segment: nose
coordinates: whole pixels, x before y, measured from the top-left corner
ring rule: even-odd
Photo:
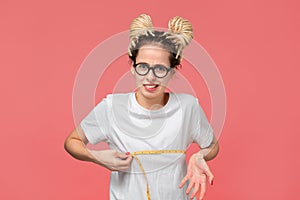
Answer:
[[[156,76],[154,74],[153,68],[151,68],[146,76],[146,77],[148,80],[149,81],[153,82],[156,78]]]

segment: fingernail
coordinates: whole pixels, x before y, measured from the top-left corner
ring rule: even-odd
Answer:
[[[126,152],[125,155],[130,155],[130,152]]]
[[[213,179],[211,182],[211,185],[213,185]]]

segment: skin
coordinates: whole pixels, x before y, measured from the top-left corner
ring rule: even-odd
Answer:
[[[83,131],[80,126],[77,126],[67,138],[65,141],[64,146],[66,151],[75,158],[79,160],[85,161],[92,162],[99,165],[104,167],[111,171],[126,171],[130,166],[132,160],[132,156],[126,155],[121,153],[114,150],[108,150],[96,151],[90,150],[86,147],[86,143],[87,145],[88,141],[83,132]]]
[[[65,149],[75,158],[80,160],[92,162],[102,166],[112,171],[123,171],[129,168],[132,160],[132,156],[120,153],[114,150],[93,151],[86,148],[87,140],[82,130],[79,126],[72,131],[65,141]],[[209,147],[202,149],[198,152],[192,155],[189,161],[186,175],[181,182],[179,186],[181,189],[189,180],[189,184],[186,193],[190,194],[190,199],[196,198],[198,200],[202,200],[205,194],[207,181],[212,185],[214,177],[206,162],[215,158],[219,150],[219,146],[215,137],[212,143]],[[165,90],[168,83],[175,74],[174,70],[170,71],[165,78],[156,78],[151,70],[146,76],[137,75],[132,65],[131,67],[131,71],[135,78],[137,87],[136,96],[138,103],[143,107],[147,109],[154,110],[161,108],[167,103],[169,97]],[[169,57],[169,52],[166,50],[154,45],[146,45],[141,47],[136,58],[136,63],[141,63],[139,62],[147,63],[151,66],[157,64],[161,64],[165,66],[170,66]],[[150,87],[154,85],[158,86],[154,90]]]
[[[179,186],[181,188],[185,185],[189,179],[190,182],[186,191],[186,195],[191,193],[190,198],[192,200],[195,196],[197,200],[202,200],[204,197],[206,191],[206,187],[207,179],[212,186],[213,184],[214,176],[206,162],[215,158],[218,153],[219,149],[219,146],[217,141],[215,137],[214,137],[212,142],[210,146],[199,151],[191,156],[188,165],[187,173],[186,175],[181,182]]]
[[[131,66],[131,71],[135,78],[136,82],[137,89],[136,96],[139,104],[144,107],[148,109],[153,110],[158,109],[166,104],[168,97],[164,92],[168,83],[174,75],[175,71],[173,70],[169,72],[167,76],[163,78],[156,78],[151,70],[146,76],[141,76],[136,73],[133,66]],[[167,67],[170,67],[169,55],[168,51],[159,47],[151,45],[146,45],[141,47],[136,58],[136,63],[147,63],[151,66],[157,64],[161,64]],[[159,85],[154,91],[147,90],[147,85],[154,85],[152,84]]]

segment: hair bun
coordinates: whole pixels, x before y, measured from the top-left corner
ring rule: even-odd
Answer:
[[[161,38],[162,39],[166,39],[170,42],[171,42],[175,45],[176,55],[176,60],[182,54],[182,50],[192,41],[193,37],[193,29],[191,23],[187,20],[179,16],[176,16],[170,20],[168,24],[169,28],[169,32],[164,32],[162,36],[156,36]],[[133,20],[130,26],[130,31],[129,35],[130,39],[130,43],[128,48],[128,52],[131,57],[132,53],[131,50],[135,48],[139,41],[140,36],[147,36],[151,35],[151,36],[155,37],[155,31],[153,27],[151,17],[146,14],[142,14]]]
[[[140,15],[132,21],[131,27],[130,27],[131,29],[140,28],[152,28],[152,21],[150,16],[146,14],[142,14]]]
[[[175,34],[177,34],[178,39],[179,39],[185,43],[181,44],[183,45],[183,49],[185,47],[192,41],[193,37],[193,31],[192,24],[187,20],[179,16],[176,16],[170,20],[168,24],[169,30],[171,32]],[[181,36],[181,40],[180,38]]]
[[[170,20],[168,24],[169,30],[169,35],[167,38],[173,41],[176,45],[177,49],[177,53],[176,58],[178,58],[178,56],[182,54],[182,50],[192,41],[193,37],[193,31],[192,24],[187,20],[179,16],[176,16]]]
[[[180,35],[184,38],[186,45],[183,46],[187,46],[192,40],[194,36],[193,33],[193,28],[191,23],[187,20],[181,17],[177,16],[175,17],[173,17],[169,22],[169,31],[176,34]]]
[[[142,14],[140,15],[132,21],[130,28],[130,39],[137,39],[140,35],[144,34],[148,35],[149,32],[151,34],[152,29],[153,31],[152,21],[150,16],[146,14]]]

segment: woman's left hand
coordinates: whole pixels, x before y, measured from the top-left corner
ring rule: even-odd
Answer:
[[[185,183],[189,180],[190,181],[188,187],[185,194],[189,194],[191,192],[192,188],[193,190],[190,196],[190,199],[194,199],[195,195],[197,200],[202,200],[206,191],[206,182],[207,178],[208,178],[211,185],[213,184],[213,181],[214,177],[207,164],[203,157],[203,155],[198,152],[192,155],[189,161],[187,172],[187,174],[183,179],[178,187],[182,188]]]

